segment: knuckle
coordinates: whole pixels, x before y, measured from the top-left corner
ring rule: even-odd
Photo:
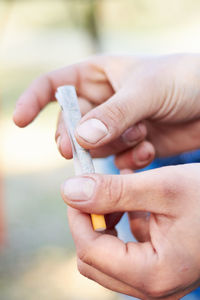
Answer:
[[[88,255],[87,254],[87,250],[84,248],[80,248],[82,249],[77,249],[77,255],[80,261],[85,262],[83,263],[87,263],[87,259]]]
[[[77,249],[77,253],[78,259],[84,263],[89,265],[92,266],[93,266],[93,261],[90,249],[89,247],[84,247],[86,248]]]
[[[81,260],[79,258],[77,261],[77,268],[80,274],[84,276],[86,275],[86,270],[85,266]]]
[[[78,259],[77,262],[77,268],[80,274],[85,277],[89,279],[92,279],[91,274],[88,269],[87,265],[85,265],[82,261]]]
[[[120,105],[120,103],[117,103],[117,101],[113,103],[108,104],[106,108],[106,114],[108,118],[110,123],[115,125],[117,121],[117,123],[123,122],[124,123],[126,121],[127,117],[124,106]]]
[[[109,202],[108,200],[109,205],[108,209],[110,210],[111,209],[116,208],[117,210],[121,208],[120,207],[121,199],[123,198],[124,184],[123,177],[121,176],[110,176],[108,181],[107,182],[108,194]]]

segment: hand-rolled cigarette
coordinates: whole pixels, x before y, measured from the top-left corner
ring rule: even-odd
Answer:
[[[89,173],[93,173],[95,172],[93,164],[92,159],[89,152],[80,146],[76,140],[74,133],[79,121],[80,121],[81,117],[78,101],[76,93],[74,86],[62,86],[58,88],[55,96],[62,109],[63,119],[71,141],[73,156],[76,176],[77,175]],[[97,231],[102,231],[106,229],[105,219],[103,215],[99,215],[91,214],[91,218],[94,230]]]

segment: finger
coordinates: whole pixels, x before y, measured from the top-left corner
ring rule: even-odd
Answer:
[[[182,178],[182,168],[170,166],[138,173],[125,175],[112,175],[90,174],[78,177],[71,178],[66,181],[62,188],[62,195],[65,202],[71,206],[88,213],[105,214],[114,212],[137,211],[143,211],[174,216],[181,210],[178,199],[184,195],[183,182],[176,178]]]
[[[101,146],[95,149],[90,150],[91,155],[94,157],[105,157],[123,152],[128,149],[135,146],[146,138],[147,132],[146,126],[142,123],[139,123],[135,125],[126,130],[120,137],[113,141],[101,147]]]
[[[134,169],[134,170],[138,169],[143,168],[148,165],[152,162],[155,156],[155,150],[153,146],[150,142],[146,141],[142,141],[142,142],[132,149],[125,152],[116,156],[115,161],[116,166],[120,169],[127,168]]]
[[[105,157],[116,154],[120,153],[126,150],[131,148],[129,147],[134,147],[139,143],[144,140],[147,134],[146,126],[142,123],[140,123],[135,125],[130,128],[121,136],[116,140],[108,144],[98,148],[90,151],[91,155],[95,158],[100,157]],[[56,136],[59,136],[66,139],[66,131],[63,124],[58,124],[58,128],[57,131]],[[66,149],[62,149],[62,147],[61,146],[60,150],[62,154],[66,153]],[[63,122],[61,118],[59,122]],[[64,144],[62,146],[66,148]],[[68,155],[65,157],[68,158]]]
[[[74,85],[77,89],[78,95],[89,100],[90,101],[96,103],[100,103],[104,101],[108,98],[113,94],[113,90],[108,82],[106,77],[101,67],[100,62],[98,58],[95,58],[78,64],[72,65],[62,69],[51,72],[36,79],[30,86],[21,96],[17,102],[15,111],[13,117],[14,122],[19,126],[23,127],[29,124],[48,103],[54,99],[55,92],[58,87],[64,85]]]
[[[58,149],[62,156],[68,159],[71,159],[72,157],[72,149],[70,139],[68,135],[67,129],[64,121],[63,118],[62,111],[59,115],[57,125],[57,129],[55,134],[55,138],[57,145]],[[79,98],[79,103],[80,109],[82,113],[83,114],[90,110],[93,106],[92,104],[85,99],[80,97]]]
[[[100,233],[93,231],[90,218],[89,216],[84,214],[77,210],[69,208],[68,212],[69,224],[76,247],[78,256],[80,260],[87,264],[111,277],[121,281],[137,289],[142,284],[143,286],[144,272],[147,276],[150,266],[157,262],[157,255],[152,248],[151,243],[124,243],[116,237],[109,235]],[[148,260],[143,258],[148,256]]]
[[[41,76],[35,80],[33,82],[27,90],[22,94],[17,102],[15,110],[13,117],[14,121],[18,126],[23,127],[30,123],[47,104],[54,99],[55,92],[57,87],[61,85],[68,84],[72,84],[77,85],[78,81],[78,67],[77,69],[73,66],[63,69],[54,71],[50,73]]]
[[[150,214],[147,212],[141,212],[137,211],[139,212],[129,212],[128,214],[130,227],[131,231],[136,239],[140,242],[143,242],[150,241],[149,224],[149,220]],[[120,174],[132,174],[132,171],[129,169],[122,169],[124,170],[120,170]]]
[[[78,97],[79,107],[80,107],[81,115],[83,116],[93,108],[94,108],[94,105],[96,104],[94,104],[88,100],[82,97]]]
[[[109,289],[119,293],[127,294],[127,295],[139,298],[139,299],[143,299],[144,295],[144,294],[135,289],[129,285],[121,281],[111,277],[100,271],[78,259],[77,263],[79,272],[84,276],[98,283],[102,286]]]
[[[143,242],[150,241],[149,225],[149,221],[150,215],[148,212],[141,212],[137,211],[139,212],[129,212],[128,214],[131,231],[136,239],[140,242]]]
[[[184,152],[191,151],[195,149],[199,149],[199,141],[198,137],[200,129],[200,120],[193,120],[195,121],[186,122],[186,124],[180,123],[182,124],[161,124],[160,122],[152,124],[151,122],[144,122],[148,129],[148,137],[149,141],[151,141],[154,146],[156,150],[156,155],[159,157],[164,157],[177,155]]]
[[[141,292],[145,297],[139,296],[143,299],[159,299],[164,298],[170,300],[172,297],[178,299],[199,285],[197,281],[193,284],[184,290],[181,284],[180,288],[175,288],[165,280],[159,277],[159,273],[163,274],[163,271],[160,270],[161,262],[153,241],[142,243],[124,243],[116,237],[100,233],[93,231],[91,221],[89,216],[69,207],[68,214],[70,227],[76,247],[79,260],[83,263],[93,268],[85,271],[87,275],[101,284],[104,285],[104,279],[101,278],[102,273],[118,281],[113,283],[118,283],[119,287],[123,288],[120,282],[121,282],[133,288],[132,291],[128,290],[127,294],[136,295],[134,290]],[[95,268],[99,274],[91,275]]]
[[[62,156],[68,159],[71,159],[73,155],[72,153],[72,149],[70,139],[68,135],[67,130],[65,127],[65,125],[62,117],[62,113],[60,113],[59,116],[57,124],[57,128],[55,136],[56,144],[57,142],[57,147]]]
[[[155,96],[157,92],[156,86],[151,76],[136,76],[132,78],[132,82],[129,82],[108,100],[85,115],[82,119],[76,131],[78,142],[85,148],[92,149],[108,143],[116,139],[127,129],[133,125],[151,116],[156,112],[157,106],[160,103],[155,101]],[[134,84],[134,88],[130,90],[130,85]]]
[[[166,299],[164,300],[180,299],[194,290],[199,287],[199,283],[192,284],[192,285],[185,289],[184,288],[183,290],[181,286],[181,291],[174,292],[173,291],[171,295],[162,297],[151,297],[135,289],[129,285],[122,282],[111,277],[83,262],[79,259],[78,260],[78,268],[80,273],[84,276],[98,283],[104,287],[119,293],[126,294],[130,296],[135,297],[139,299],[147,299],[151,300],[156,299]]]

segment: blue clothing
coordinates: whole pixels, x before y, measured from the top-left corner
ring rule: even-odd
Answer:
[[[143,169],[144,170],[162,167],[163,166],[174,165],[190,163],[196,163],[200,162],[200,150],[196,151],[193,151],[181,154],[176,156],[165,158],[160,159],[160,158],[154,160],[148,167]]]

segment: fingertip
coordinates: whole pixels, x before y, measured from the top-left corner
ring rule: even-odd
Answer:
[[[56,142],[58,150],[63,157],[67,159],[71,159],[73,157],[71,144],[68,138],[64,135],[58,135],[56,138]]]
[[[149,142],[147,141],[143,141],[136,146],[130,150],[126,151],[126,152],[116,156],[115,159],[115,163],[117,167],[117,168],[122,169],[128,169],[126,168],[137,170],[135,169],[140,169],[145,167],[151,163],[155,157],[155,149],[153,145]]]
[[[142,167],[147,165],[154,159],[155,153],[155,149],[151,143],[147,141],[143,141],[134,149],[133,150],[133,158],[137,163],[140,167],[140,164]]]
[[[125,143],[131,147],[132,146],[134,146],[141,141],[144,140],[147,134],[147,129],[144,123],[140,122],[141,123],[136,124],[131,127],[128,128],[122,135],[122,137]]]
[[[27,121],[21,116],[21,114],[17,108],[16,108],[14,112],[12,117],[13,121],[15,124],[17,126],[21,128],[23,128],[27,126],[29,122],[25,122]]]
[[[72,148],[69,140],[65,137],[61,137],[60,144],[60,150],[63,157],[67,159],[72,159],[73,155],[72,152]]]
[[[17,125],[18,127],[22,127],[20,125],[19,119],[18,121],[18,117],[16,111],[17,110],[15,110],[12,116],[12,119],[16,126]]]
[[[28,92],[30,91],[25,91],[20,97],[17,101],[13,115],[13,119],[14,123],[19,127],[23,127],[22,128],[26,126],[32,122],[41,109],[39,107],[34,95],[30,93]]]

